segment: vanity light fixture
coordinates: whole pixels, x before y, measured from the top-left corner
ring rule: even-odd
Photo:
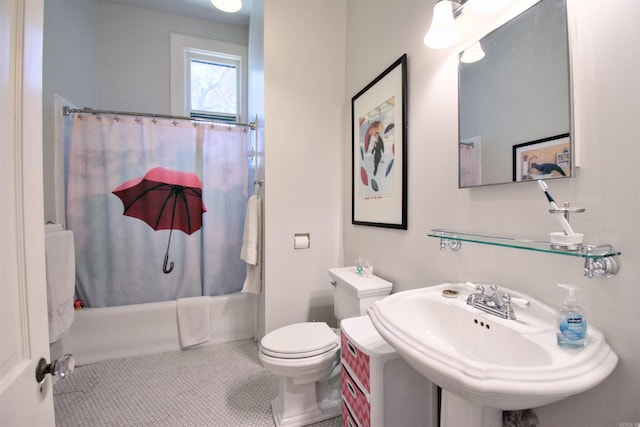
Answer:
[[[505,7],[512,0],[475,0],[470,3],[472,13],[483,15],[484,14],[491,14],[497,12]]]
[[[453,44],[459,37],[459,31],[455,24],[454,12],[460,13],[462,6],[464,0],[439,0],[434,7],[432,22],[430,27],[424,38],[424,42],[426,46],[435,49],[445,48]]]
[[[232,13],[238,12],[242,7],[242,0],[211,0],[212,5],[218,9],[225,12]]]
[[[471,63],[476,62],[485,57],[485,53],[481,46],[480,41],[478,41],[463,51],[460,61],[464,63]]]
[[[468,4],[472,12],[476,14],[490,14],[495,13],[505,8],[513,0],[438,0],[434,7],[433,16],[430,28],[424,38],[424,42],[426,46],[434,49],[446,48],[454,44],[460,36],[459,31],[455,23],[455,18],[462,13],[463,8]]]

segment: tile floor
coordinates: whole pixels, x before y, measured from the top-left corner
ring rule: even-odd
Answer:
[[[265,370],[259,363],[257,345],[252,339],[230,343],[213,345],[182,351],[137,357],[122,358],[79,367],[66,379],[54,384],[54,401],[57,427],[206,427],[210,426],[257,427],[274,427],[269,401],[277,395],[277,378]],[[314,424],[315,427],[341,427],[341,417]]]

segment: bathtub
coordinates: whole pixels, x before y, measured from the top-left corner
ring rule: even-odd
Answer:
[[[176,301],[109,307],[85,308],[75,312],[75,320],[69,332],[69,344],[77,365],[89,364],[110,359],[180,350],[176,311]],[[221,343],[256,337],[256,294],[235,293],[210,298],[211,339],[207,344]]]

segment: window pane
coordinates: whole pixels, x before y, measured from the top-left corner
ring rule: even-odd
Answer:
[[[237,74],[236,66],[192,59],[191,62],[191,85],[190,89],[191,99],[191,110],[196,110],[217,113],[237,114],[237,94],[236,89]]]

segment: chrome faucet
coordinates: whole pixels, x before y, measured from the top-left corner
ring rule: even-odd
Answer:
[[[491,294],[487,295],[483,286],[479,285],[475,285],[475,292],[470,294],[467,299],[467,304],[482,311],[504,319],[516,320],[516,316],[511,303],[515,303],[525,308],[529,306],[529,301],[521,298],[514,298],[508,293],[503,293],[502,297],[499,298],[497,294],[497,285],[490,285]]]

